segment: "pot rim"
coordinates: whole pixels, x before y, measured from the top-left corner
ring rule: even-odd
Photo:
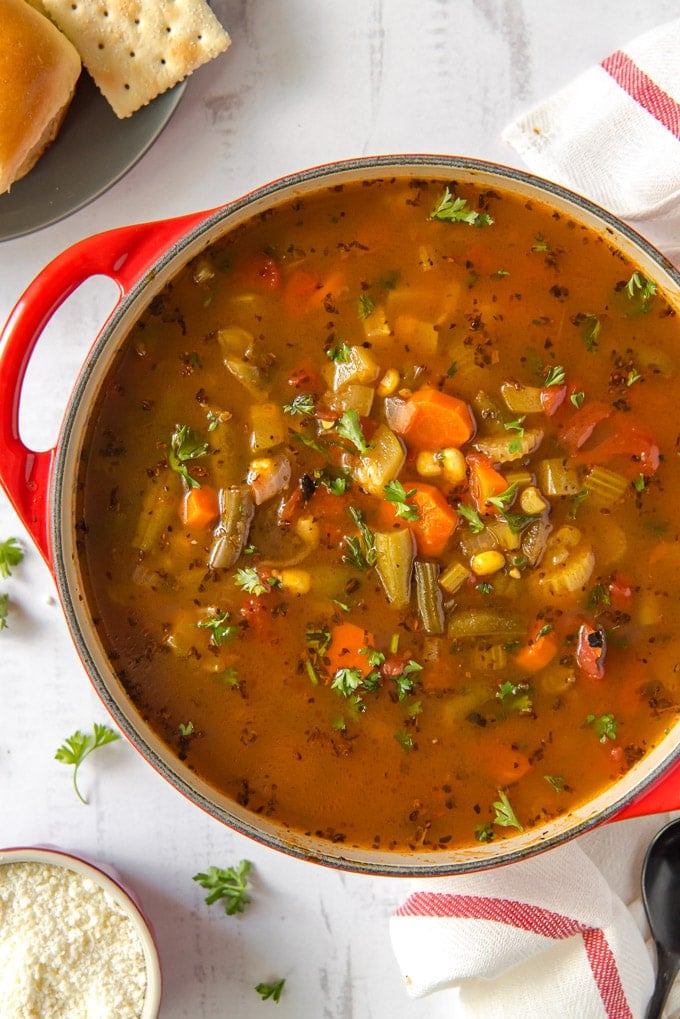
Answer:
[[[567,816],[534,830],[526,840],[519,836],[476,847],[470,852],[440,850],[430,853],[394,854],[329,843],[322,839],[299,835],[249,812],[234,812],[234,803],[216,795],[172,755],[145,724],[135,708],[132,721],[122,706],[120,693],[110,688],[120,682],[92,642],[97,637],[93,625],[86,618],[85,598],[71,576],[78,570],[70,529],[63,524],[71,520],[72,486],[69,481],[74,472],[74,447],[78,450],[83,429],[83,408],[106,372],[99,367],[104,353],[124,342],[131,324],[162,285],[194,255],[260,207],[276,204],[295,195],[369,175],[373,177],[430,175],[443,180],[455,173],[494,179],[497,184],[572,211],[575,218],[585,220],[611,236],[612,243],[630,247],[636,261],[647,260],[663,273],[680,296],[680,271],[641,234],[595,203],[561,185],[502,164],[466,157],[423,154],[402,154],[359,157],[316,166],[270,181],[217,210],[166,249],[123,298],[95,340],[71,394],[59,438],[51,481],[51,543],[57,587],[70,631],[90,679],[110,714],[145,760],[189,800],[227,826],[268,847],[333,869],[394,877],[437,876],[476,871],[515,862],[561,844],[613,818],[625,806],[658,781],[673,763],[680,759],[680,736],[663,742],[646,756],[643,768],[634,767],[607,790]]]

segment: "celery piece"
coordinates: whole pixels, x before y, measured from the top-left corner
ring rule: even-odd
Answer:
[[[588,491],[591,502],[600,507],[612,507],[621,500],[629,486],[629,482],[623,475],[600,466],[595,466],[585,475],[583,487]]]
[[[536,471],[538,483],[543,494],[549,497],[576,495],[582,488],[578,469],[565,458],[552,458],[540,461],[537,466]]]
[[[404,449],[399,439],[393,431],[385,425],[380,425],[372,439],[370,447],[363,453],[355,470],[355,477],[360,486],[369,493],[375,495],[382,495],[384,486],[390,481],[396,478],[403,465],[405,458]]]

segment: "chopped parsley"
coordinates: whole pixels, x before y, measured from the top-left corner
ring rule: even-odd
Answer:
[[[188,425],[178,425],[173,431],[167,456],[169,466],[181,476],[189,488],[200,488],[200,483],[190,475],[186,465],[188,461],[200,458],[208,452],[209,446],[207,442],[201,440]]]
[[[345,363],[349,361],[350,357],[350,347],[343,340],[327,351],[327,355],[334,363]]]
[[[514,827],[521,831],[525,830],[518,820],[508,798],[507,794],[502,790],[498,789],[499,799],[492,804],[495,811],[494,823],[503,827]]]
[[[394,504],[397,516],[408,521],[412,521],[417,520],[419,516],[418,507],[409,501],[416,493],[416,489],[405,490],[401,482],[393,480],[384,486],[384,491],[386,500]]]
[[[472,533],[479,533],[484,530],[485,524],[481,519],[477,511],[471,507],[463,503],[460,503],[457,508],[457,513],[466,520]]]
[[[314,414],[315,408],[315,402],[314,397],[310,394],[300,394],[294,397],[291,403],[282,405],[285,413],[292,415],[308,416]]]
[[[586,724],[593,727],[598,739],[601,743],[605,743],[609,740],[613,741],[617,738],[618,724],[616,719],[612,713],[607,713],[597,716],[591,714],[587,715]]]
[[[358,299],[358,317],[363,320],[369,318],[375,310],[375,304],[372,298],[366,293],[361,293]]]
[[[493,224],[493,220],[489,214],[469,209],[467,200],[453,195],[447,186],[442,196],[430,214],[430,218],[436,220],[455,223],[463,223],[480,227],[485,227]]]
[[[564,367],[557,365],[559,366],[551,366],[548,370],[543,384],[545,387],[549,387],[563,384],[566,377],[566,373]]]
[[[354,445],[359,453],[363,455],[371,448],[369,443],[367,443],[362,431],[358,413],[355,409],[351,409],[344,412],[337,422],[336,428],[339,435]]]
[[[211,639],[214,645],[218,647],[234,638],[238,633],[238,626],[231,624],[230,621],[231,617],[229,611],[211,614],[207,619],[201,620],[196,624],[198,628],[210,630]]]

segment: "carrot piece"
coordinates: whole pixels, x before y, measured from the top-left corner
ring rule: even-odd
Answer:
[[[527,755],[511,746],[500,744],[494,744],[486,748],[484,755],[484,768],[487,774],[500,786],[506,786],[518,781],[531,770],[532,765]]]
[[[475,423],[470,409],[465,402],[455,397],[428,386],[424,386],[412,394],[407,402],[405,420],[402,433],[409,448],[419,451],[438,450],[448,446],[458,448],[468,441],[475,431]]]
[[[342,669],[357,669],[364,677],[370,673],[372,668],[365,653],[361,653],[361,648],[374,647],[374,638],[372,634],[358,625],[348,622],[343,622],[333,627],[331,631],[331,641],[325,655],[331,675]]]
[[[219,498],[217,490],[213,487],[208,485],[202,485],[201,487],[188,489],[184,494],[180,508],[180,516],[183,524],[191,529],[205,529],[219,517]]]
[[[285,285],[284,298],[287,309],[292,315],[300,316],[311,310],[322,308],[327,295],[336,293],[342,284],[342,276],[338,273],[334,273],[328,279],[323,280],[303,269],[298,269],[291,274]]]
[[[407,527],[412,530],[416,542],[418,553],[426,556],[437,557],[443,553],[459,522],[459,517],[455,509],[449,505],[443,492],[435,486],[418,482],[406,482],[404,487],[409,494],[407,502],[415,508],[417,515],[413,520],[406,520],[398,516],[397,509],[394,503],[383,500],[380,505],[378,516],[381,523],[387,527],[398,525]]]
[[[520,648],[515,657],[516,664],[523,670],[529,672],[537,672],[549,664],[557,653],[559,645],[555,635],[552,631],[544,632],[538,630],[537,634],[529,640],[527,644]]]
[[[507,480],[494,466],[492,461],[486,454],[478,453],[470,453],[465,457],[469,468],[469,491],[478,513],[497,513],[501,511],[497,507],[489,503],[489,499],[505,492],[509,486]]]

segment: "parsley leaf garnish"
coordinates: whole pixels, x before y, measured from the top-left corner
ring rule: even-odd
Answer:
[[[385,499],[395,505],[395,511],[397,516],[406,520],[411,521],[417,520],[419,515],[418,507],[412,503],[408,502],[416,493],[416,489],[405,490],[401,482],[393,479],[384,486]]]
[[[232,915],[243,912],[246,906],[251,900],[248,893],[249,885],[249,876],[252,866],[249,860],[242,860],[236,868],[232,867],[222,869],[211,865],[206,872],[197,874],[192,878],[210,893],[204,901],[209,905],[221,900],[225,900],[224,907],[226,915]]]
[[[370,444],[366,440],[363,434],[358,413],[355,409],[351,409],[344,412],[338,420],[336,427],[339,435],[353,444],[360,454],[365,454],[370,448]]]
[[[488,497],[486,501],[490,504],[503,511],[507,506],[511,504],[515,497],[518,485],[518,482],[513,482],[502,492],[497,495]],[[512,423],[513,426],[518,423]]]
[[[365,523],[362,512],[351,506],[347,509],[360,532],[360,538],[346,536],[344,540],[349,550],[349,556],[343,556],[343,561],[360,569],[366,566],[374,566],[377,558],[375,546],[374,535]]]
[[[571,321],[576,326],[582,328],[582,338],[587,351],[592,352],[597,346],[597,342],[601,328],[601,324],[600,320],[596,314],[588,312],[579,312]]]
[[[647,306],[654,296],[656,295],[657,287],[656,283],[645,277],[642,273],[634,272],[631,276],[626,285],[626,292],[631,300],[637,298],[643,307]]]
[[[87,734],[77,730],[65,740],[63,745],[58,748],[55,754],[55,759],[61,763],[73,766],[73,786],[78,797],[84,805],[88,802],[81,794],[77,780],[80,766],[89,754],[100,747],[120,739],[120,735],[104,724],[94,723],[93,734]]]
[[[499,796],[499,800],[493,803],[495,814],[494,823],[500,826],[507,827],[514,827],[521,831],[525,830],[518,820],[507,796],[504,791],[499,789],[498,792]]]
[[[507,430],[515,430],[518,434],[511,439],[508,448],[510,453],[521,453],[522,449],[522,443],[525,432],[523,425],[524,417],[521,417],[514,421],[504,423],[504,428]]]
[[[454,196],[447,186],[442,196],[430,214],[431,219],[448,222],[460,222],[481,227],[485,227],[493,224],[493,220],[490,215],[484,212],[479,212],[469,208],[467,199]]]
[[[407,753],[415,749],[415,743],[410,733],[404,729],[395,732],[394,736],[404,752]]]
[[[291,403],[282,405],[284,412],[293,415],[309,416],[314,414],[315,408],[315,402],[314,397],[310,394],[300,394],[295,396]]]
[[[615,717],[610,713],[606,713],[600,716],[596,716],[592,714],[588,715],[586,721],[588,725],[593,727],[598,739],[601,743],[605,743],[608,739],[613,741],[617,738],[618,723]]]
[[[238,626],[230,623],[230,613],[226,611],[222,613],[215,613],[205,620],[201,620],[196,624],[198,628],[211,630],[211,639],[215,646],[220,646],[224,643],[234,638],[238,633]]]
[[[4,629],[8,628],[7,618],[9,609],[9,594],[4,593],[0,595],[0,632]]]
[[[375,304],[372,298],[366,293],[361,293],[358,299],[358,315],[359,319],[367,319],[375,311]]]
[[[178,425],[172,433],[170,445],[167,456],[169,466],[181,476],[189,488],[199,488],[201,484],[188,473],[186,462],[202,457],[208,452],[209,446],[207,442],[201,441],[192,429],[186,425]]]
[[[18,544],[17,539],[11,537],[0,543],[0,577],[7,578],[11,576],[11,571],[12,567],[16,566],[24,559],[24,552]]]
[[[327,355],[334,363],[344,363],[350,360],[350,348],[348,344],[343,341],[337,344],[333,347],[327,350]]]
[[[566,375],[565,369],[561,366],[551,366],[548,370],[543,384],[545,387],[549,387],[557,385],[561,385],[565,381]]]
[[[333,689],[345,697],[349,697],[361,686],[363,677],[360,669],[355,668],[342,668],[337,670],[334,675],[331,684],[331,689]]]
[[[484,530],[485,525],[481,519],[477,511],[471,507],[461,502],[457,507],[457,513],[466,520],[472,533],[479,533]]]

